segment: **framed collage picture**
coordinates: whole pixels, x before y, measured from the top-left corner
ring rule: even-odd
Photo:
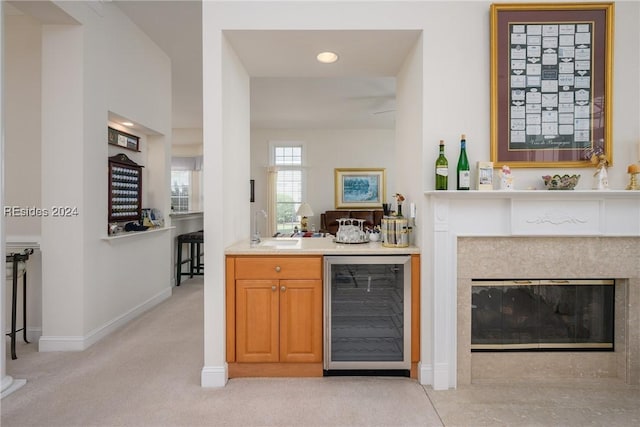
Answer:
[[[593,153],[604,154],[611,165],[612,158],[612,65],[613,3],[519,3],[515,4],[491,4],[491,159],[496,165],[507,164],[512,167],[574,167],[591,166],[589,159]]]

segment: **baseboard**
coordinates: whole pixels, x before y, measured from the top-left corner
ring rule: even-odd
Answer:
[[[64,351],[82,351],[87,348],[84,343],[84,337],[78,336],[41,336],[38,342],[38,351],[41,352]]]
[[[229,378],[253,377],[323,377],[323,362],[311,363],[281,362],[274,362],[272,363],[228,363],[227,365]]]
[[[27,327],[27,340],[31,343],[38,342],[42,334],[42,327]],[[22,341],[23,337],[22,331],[18,331],[16,334],[16,338],[18,341]],[[10,332],[10,328],[5,331],[5,336],[9,339],[8,335]]]
[[[222,366],[204,366],[201,372],[201,387],[206,388],[217,388],[224,387],[228,380],[228,367],[226,363]]]
[[[425,364],[419,361],[418,366],[418,380],[421,385],[433,385],[433,368],[431,364]]]
[[[138,316],[169,298],[172,293],[172,288],[168,287],[159,293],[120,316],[95,329],[84,336],[41,336],[39,340],[39,352],[62,351],[82,351],[94,344],[106,336]]]
[[[5,397],[16,391],[26,384],[26,379],[15,379],[7,375],[2,378],[1,385],[1,390],[0,399]]]
[[[449,368],[449,363],[439,363],[434,366],[433,371],[432,386],[434,390],[446,390],[452,388],[455,388],[455,383],[453,387],[452,387],[450,383]]]
[[[42,328],[40,327],[28,327],[27,330],[27,338],[30,343],[34,343],[39,341],[39,340],[42,335]]]

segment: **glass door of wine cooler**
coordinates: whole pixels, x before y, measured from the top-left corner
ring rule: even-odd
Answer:
[[[325,258],[325,370],[357,370],[410,369],[410,294],[411,276],[409,256],[343,256]]]

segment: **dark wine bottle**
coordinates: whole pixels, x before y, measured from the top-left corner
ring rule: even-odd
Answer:
[[[466,138],[465,134],[462,134],[460,144],[460,153],[457,166],[457,190],[470,190],[470,169],[467,155],[466,150]]]
[[[445,156],[444,151],[444,141],[440,139],[439,146],[439,155],[435,163],[435,190],[448,190],[448,161]]]

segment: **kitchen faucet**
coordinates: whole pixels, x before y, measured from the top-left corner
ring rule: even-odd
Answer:
[[[260,215],[264,218],[267,218],[267,213],[262,209],[260,210],[255,212],[254,217],[254,233],[251,239],[251,244],[257,244],[261,242],[260,231],[259,233],[258,224],[259,215]]]

